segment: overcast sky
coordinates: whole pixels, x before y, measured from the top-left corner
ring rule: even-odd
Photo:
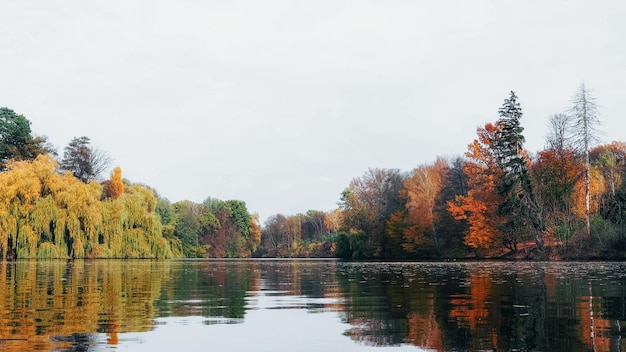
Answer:
[[[329,210],[335,208],[343,188],[369,168],[397,168],[408,171],[439,156],[460,156],[475,137],[476,127],[498,119],[497,111],[511,90],[516,92],[524,112],[526,147],[533,153],[543,149],[549,115],[568,109],[571,97],[583,79],[600,104],[605,141],[626,140],[626,115],[619,105],[626,97],[626,4],[622,1],[363,1],[302,1],[112,0],[100,1],[4,0],[0,2],[0,106],[7,106],[31,120],[34,134],[45,135],[61,151],[74,136],[90,136],[93,145],[108,152],[130,181],[148,184],[172,202],[187,199],[200,203],[207,197],[245,200],[249,211],[259,213],[262,219],[277,213],[294,214],[310,209]]]

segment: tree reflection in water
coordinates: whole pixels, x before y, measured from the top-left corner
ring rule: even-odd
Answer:
[[[134,261],[130,262],[102,260],[82,261],[45,260],[36,261],[0,262],[0,341],[3,350],[20,351],[48,350],[81,351],[98,341],[95,333],[108,334],[105,343],[113,344],[117,343],[117,334],[132,331],[148,331],[152,328],[153,302],[159,298],[161,283],[168,268],[167,262]]]
[[[201,316],[205,325],[243,323],[240,331],[245,332],[246,315],[252,309],[258,317],[277,308],[338,315],[346,337],[363,346],[417,346],[438,351],[469,350],[624,351],[622,327],[626,318],[626,265],[619,263],[540,263],[518,262],[416,263],[356,263],[333,261],[282,260],[148,261],[100,260],[78,261],[32,261],[0,262],[0,351],[85,351],[111,347],[128,342],[119,336],[126,333],[144,333],[155,329],[158,318]],[[278,326],[291,322],[267,321]],[[303,331],[307,334],[315,335],[317,331]]]
[[[356,341],[377,346],[382,345],[407,343],[438,351],[473,350],[623,351],[621,327],[626,319],[626,295],[624,265],[617,263],[598,265],[587,263],[538,263],[484,262],[480,263],[370,263],[344,264],[338,276],[346,300],[345,320],[354,326],[347,334]]]

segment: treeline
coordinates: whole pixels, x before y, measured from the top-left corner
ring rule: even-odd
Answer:
[[[598,110],[593,96],[583,83],[572,100],[572,106],[568,111],[550,116],[545,149],[533,155],[524,148],[521,105],[513,91],[498,110],[500,118],[477,129],[477,138],[469,145],[465,156],[450,159],[440,158],[431,163],[420,165],[409,173],[396,169],[371,169],[352,181],[342,194],[337,211],[318,213],[320,229],[312,236],[307,228],[310,221],[303,215],[289,216],[275,215],[264,225],[262,242],[263,254],[282,256],[319,255],[317,251],[301,248],[323,248],[328,250],[322,253],[347,258],[448,258],[471,257],[602,258],[623,258],[626,247],[626,185],[622,182],[626,175],[626,143],[598,144]]]
[[[28,119],[6,108],[0,108],[0,254],[5,258],[90,257],[145,258],[176,257],[330,257],[374,259],[457,258],[469,257],[622,258],[626,248],[626,186],[622,181],[626,176],[626,143],[600,144],[598,137],[598,110],[593,96],[583,84],[577,91],[568,110],[550,117],[545,148],[534,155],[524,148],[521,105],[512,91],[498,111],[499,118],[477,129],[477,138],[470,144],[464,156],[438,159],[407,172],[396,169],[370,169],[352,181],[340,196],[338,208],[330,211],[311,210],[303,214],[270,216],[261,227],[257,216],[249,213],[243,201],[208,198],[200,204],[189,201],[171,203],[148,186],[134,184],[121,178],[121,170],[116,167],[107,181],[98,178],[111,160],[106,154],[92,147],[87,137],[73,138],[59,159],[44,137],[32,137]]]

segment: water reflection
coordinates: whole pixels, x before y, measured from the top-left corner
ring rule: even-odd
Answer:
[[[160,350],[162,336],[178,333],[176,325],[185,324],[185,331],[195,333],[184,338],[198,351],[221,345],[233,351],[232,333],[250,341],[248,347],[272,343],[275,350],[309,338],[317,344],[299,346],[300,351],[338,348],[339,344],[350,342],[352,347],[341,347],[354,351],[376,346],[398,346],[402,349],[420,348],[439,351],[466,350],[625,351],[622,327],[626,318],[626,265],[621,263],[521,263],[499,262],[462,263],[350,263],[331,261],[282,260],[202,261],[34,261],[0,262],[0,351],[97,351],[143,345],[149,350]],[[282,337],[264,340],[255,334],[266,328]],[[228,337],[221,329],[230,325]],[[304,327],[294,330],[294,324],[300,324]]]
[[[167,262],[159,263],[157,268],[153,262],[136,262],[131,265],[127,262],[115,261],[17,261],[19,262],[0,262],[0,346],[2,350],[29,351],[39,350],[78,351],[85,350],[97,340],[96,332],[106,334],[106,344],[116,345],[118,333],[133,331],[147,331],[152,328],[153,304],[160,296],[160,286],[168,267]]]
[[[232,261],[175,261],[170,263],[170,271],[160,300],[156,302],[158,317],[175,316],[200,316],[211,318],[207,323],[236,323],[243,320],[245,313],[246,299],[248,292],[255,289],[259,284],[259,274],[258,265],[251,261],[240,262]]]
[[[348,334],[355,340],[366,344],[379,345],[408,343],[438,351],[467,350],[624,351],[624,345],[622,341],[625,316],[624,264],[550,263],[391,264],[348,264],[340,278],[345,296],[351,298],[345,309],[346,319],[353,327]]]

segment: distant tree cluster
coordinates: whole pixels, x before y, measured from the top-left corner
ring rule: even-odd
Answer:
[[[320,211],[310,210],[304,214],[300,214],[289,216],[278,214],[267,219],[263,228],[260,246],[254,255],[262,257],[333,257],[336,250],[334,237],[339,224],[339,211],[327,213]]]
[[[258,216],[248,212],[245,202],[237,200],[224,201],[209,197],[201,204],[186,200],[171,204],[167,199],[159,199],[156,210],[160,217],[167,236],[172,236],[180,240],[182,247],[182,253],[187,257],[242,258],[251,257],[256,250],[261,240],[261,229],[258,223]]]

